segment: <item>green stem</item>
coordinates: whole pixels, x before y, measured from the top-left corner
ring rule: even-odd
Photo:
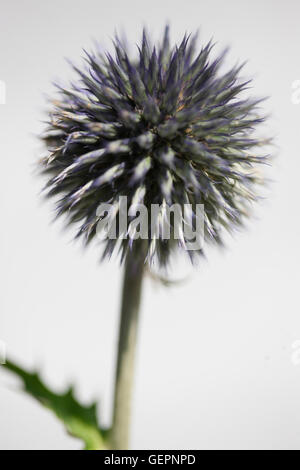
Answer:
[[[143,257],[136,256],[131,252],[127,257],[124,275],[122,297],[117,363],[113,415],[113,424],[111,438],[112,449],[128,449],[129,443],[129,439],[131,412],[131,403],[133,387],[136,343],[137,337],[138,317],[140,304],[144,266]]]

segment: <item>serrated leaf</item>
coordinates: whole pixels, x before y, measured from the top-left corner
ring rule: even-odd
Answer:
[[[43,383],[38,374],[29,372],[12,362],[8,360],[3,366],[22,380],[24,386],[24,390],[47,408],[51,410],[63,423],[68,433],[74,437],[81,439],[84,443],[86,450],[99,450],[107,449],[106,440],[107,430],[102,430],[99,425],[97,417],[97,407],[96,402],[89,406],[85,406],[79,403],[74,396],[72,386],[64,394],[57,394],[53,392]]]

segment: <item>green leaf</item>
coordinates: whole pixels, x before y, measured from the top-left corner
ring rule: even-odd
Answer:
[[[41,380],[37,373],[31,373],[23,369],[11,361],[8,361],[2,366],[17,375],[22,381],[26,392],[37,400],[43,405],[54,413],[64,424],[69,434],[80,439],[84,442],[86,450],[101,450],[108,448],[106,442],[107,430],[102,430],[98,424],[97,415],[97,406],[95,402],[90,406],[81,405],[75,398],[73,394],[73,389],[71,386],[64,394],[57,394],[51,391]]]

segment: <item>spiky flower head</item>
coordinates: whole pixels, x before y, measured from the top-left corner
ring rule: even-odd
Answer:
[[[170,48],[168,28],[167,27],[160,45],[152,46],[147,33],[143,32],[142,40],[135,58],[129,55],[123,42],[116,38],[114,42],[114,55],[99,52],[86,53],[86,66],[81,69],[74,66],[79,79],[68,87],[59,86],[60,98],[54,102],[49,124],[43,137],[50,153],[43,161],[44,170],[50,175],[47,187],[49,195],[60,195],[57,208],[59,214],[67,214],[68,221],[79,223],[78,236],[83,236],[87,242],[95,238],[100,217],[97,209],[101,203],[111,203],[115,210],[109,216],[116,219],[120,209],[120,196],[127,197],[128,208],[143,203],[149,210],[152,204],[159,204],[159,212],[149,225],[159,229],[165,219],[165,209],[175,204],[191,204],[192,210],[184,223],[195,229],[195,208],[197,204],[204,204],[204,228],[206,241],[221,243],[222,227],[231,230],[241,224],[248,214],[249,204],[254,199],[258,181],[256,167],[266,159],[257,150],[264,142],[252,134],[263,119],[257,113],[258,100],[244,98],[243,93],[249,82],[239,80],[241,66],[237,66],[222,75],[219,70],[224,54],[211,60],[211,41],[195,55],[196,37],[185,36],[180,44]],[[117,223],[117,237],[105,241],[104,256],[109,256],[117,249],[121,251],[122,260],[132,249],[143,245],[142,255],[147,261],[156,257],[165,265],[173,248],[186,246],[181,229],[177,238],[163,239],[160,229],[150,233],[145,242],[136,237],[137,228],[130,216],[125,231]],[[202,247],[189,252],[191,259],[204,252]],[[175,218],[171,225],[179,222]]]

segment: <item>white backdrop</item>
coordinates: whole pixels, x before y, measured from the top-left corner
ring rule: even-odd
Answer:
[[[1,296],[0,337],[12,357],[28,367],[39,366],[49,384],[61,391],[69,383],[75,383],[78,397],[87,402],[95,398],[101,400],[100,418],[105,424],[109,423],[117,335],[120,271],[116,264],[97,264],[98,254],[96,248],[84,253],[78,244],[71,243],[72,233],[62,233],[60,224],[51,225],[53,205],[40,203],[39,192],[42,183],[34,176],[33,166],[41,151],[36,136],[43,127],[44,92],[51,93],[53,79],[70,77],[70,69],[63,58],[79,59],[82,48],[90,48],[94,37],[108,47],[115,30],[124,28],[134,45],[145,23],[156,38],[168,19],[173,39],[178,41],[184,33],[200,28],[200,42],[214,36],[221,46],[231,45],[230,62],[249,59],[244,72],[254,78],[253,93],[259,96],[270,95],[265,108],[273,114],[268,130],[277,135],[278,155],[270,172],[273,182],[266,201],[257,209],[257,216],[247,230],[229,241],[227,251],[209,250],[207,259],[186,284],[168,290],[146,281],[139,338],[132,436],[132,448],[259,449],[300,449],[300,368],[295,341],[300,339],[299,295],[299,133],[300,105],[292,102],[292,83],[300,77],[299,48],[299,4],[293,0],[281,2],[251,0],[247,2],[212,0],[208,2],[167,0],[137,1],[55,0],[51,2],[2,0],[0,20],[0,78],[6,85],[6,104],[0,104],[1,199]],[[0,449],[80,449],[80,442],[66,435],[60,423],[31,399],[18,391],[17,383],[0,368]],[[185,269],[180,264],[174,276],[180,277]]]

